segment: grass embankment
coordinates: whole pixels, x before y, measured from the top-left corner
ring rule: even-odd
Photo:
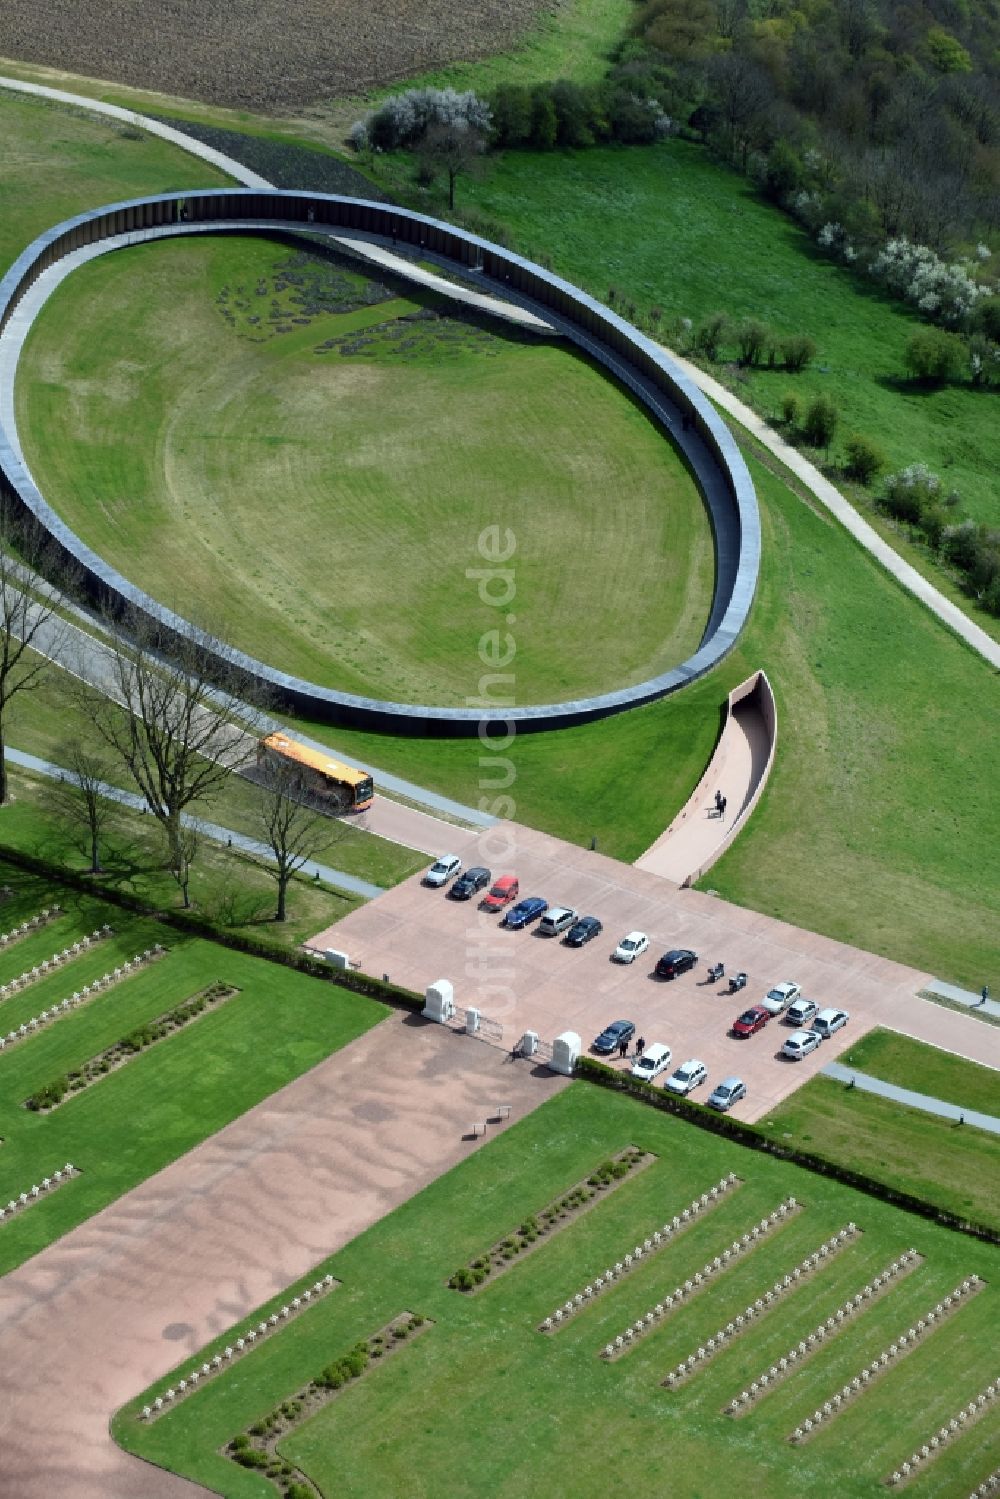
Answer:
[[[852,1067],[890,1083],[969,1109],[992,1115],[1000,1115],[1000,1072],[944,1050],[911,1039],[890,1030],[876,1029],[867,1034],[838,1059],[845,1066]]]
[[[690,1496],[737,1485],[781,1499],[809,1491],[870,1498],[881,1492],[880,1480],[994,1377],[997,1252],[802,1171],[747,1151],[628,1101],[577,1084],[363,1234],[327,1263],[342,1287],[259,1347],[234,1374],[219,1377],[148,1427],[120,1413],[113,1427],[122,1444],[233,1499],[273,1492],[216,1450],[294,1392],[335,1357],[406,1308],[434,1321],[418,1340],[354,1384],[278,1447],[326,1493],[494,1494],[509,1499],[528,1491],[595,1497],[607,1493],[609,1461],[638,1496],[670,1492]],[[654,1151],[659,1159],[472,1298],[446,1289],[447,1276],[628,1142]],[[960,1312],[800,1452],[783,1440],[797,1424],[972,1270],[991,1282],[973,1310]],[[607,1341],[790,1194],[804,1208],[764,1245],[610,1367],[596,1356]],[[926,1262],[828,1343],[738,1424],[720,1412],[726,1402],[912,1244]],[[549,1339],[535,1331],[539,1320],[730,1169],[746,1180],[719,1207]],[[659,1386],[666,1372],[852,1218],[864,1231],[850,1246],[674,1394]],[[996,1422],[992,1413],[935,1460],[924,1483],[938,1494],[968,1492],[995,1464]],[[580,1454],[591,1441],[602,1449],[600,1462]]]
[[[762,1121],[760,1126],[823,1157],[901,1189],[935,1201],[951,1211],[1000,1230],[1000,1204],[995,1186],[1000,1175],[1000,1136],[904,1106],[824,1077],[816,1077],[800,1088]]]
[[[1000,875],[991,838],[1000,816],[1000,737],[974,726],[996,721],[992,684],[985,666],[897,586],[827,517],[810,509],[767,471],[750,462],[762,509],[764,563],[752,618],[736,649],[719,670],[669,701],[557,735],[522,735],[508,751],[518,773],[510,790],[520,819],[583,844],[596,833],[601,850],[630,861],[652,842],[686,798],[710,754],[726,692],[753,668],[765,667],[778,701],[779,751],[771,781],[747,829],[703,882],[729,899],[977,987],[1000,968],[1000,937],[993,914],[1000,899]],[[497,777],[495,768],[480,769],[477,741],[413,741],[312,726],[345,751],[472,801]]]
[[[512,631],[521,701],[555,701],[646,679],[684,659],[695,650],[707,619],[714,562],[708,514],[681,460],[644,413],[597,370],[562,346],[457,319],[402,297],[348,310],[371,293],[364,278],[266,241],[225,239],[144,246],[83,268],[56,292],[29,341],[18,380],[19,417],[26,456],[44,493],[78,534],[130,578],[190,618],[209,600],[231,642],[274,665],[338,688],[410,701],[464,705],[507,656],[506,631]],[[484,603],[475,570],[502,569],[478,544],[490,526],[512,536],[511,579],[496,576]],[[480,656],[480,637],[496,631],[491,661]]]
[[[545,254],[559,272],[605,300],[611,287],[636,304],[641,318],[658,305],[667,317],[700,318],[714,311],[764,321],[780,334],[804,332],[819,346],[814,364],[800,376],[766,370],[740,372],[740,389],[764,414],[777,415],[785,390],[794,390],[804,405],[817,394],[830,395],[841,412],[842,432],[864,432],[884,450],[893,469],[922,460],[959,491],[965,508],[979,521],[1000,522],[1000,497],[993,479],[1000,465],[1000,425],[995,418],[997,393],[962,385],[926,390],[905,380],[905,343],[924,323],[914,314],[824,256],[789,217],[762,201],[744,179],[711,159],[697,146],[676,140],[660,147],[592,150],[559,154],[509,153],[460,188],[464,202],[504,225],[525,254]]]
[[[181,934],[7,867],[0,873],[16,894],[0,906],[0,924],[5,930],[57,899],[65,913],[0,956],[0,981],[6,982],[107,921],[115,934],[0,1005],[0,1030],[5,1034],[158,941],[170,949],[167,955],[0,1055],[0,1200],[7,1201],[68,1161],[80,1168],[82,1176],[0,1229],[0,1275],[12,1268],[369,1028],[387,1012],[382,1005],[283,968]],[[241,994],[105,1078],[46,1117],[20,1107],[28,1095],[85,1062],[141,1025],[221,979],[240,988]]]
[[[73,214],[108,203],[157,192],[226,185],[229,179],[219,171],[162,140],[119,123],[90,116],[77,109],[12,94],[0,89],[0,119],[3,131],[3,149],[0,158],[0,188],[3,210],[0,214],[0,267],[5,269],[36,236]]]

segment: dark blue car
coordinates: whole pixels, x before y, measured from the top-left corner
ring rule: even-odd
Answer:
[[[592,1043],[592,1050],[598,1054],[609,1055],[617,1051],[622,1041],[630,1041],[635,1034],[636,1028],[633,1022],[626,1020],[617,1020],[609,1025]]]
[[[541,916],[549,908],[546,900],[540,897],[530,897],[522,900],[508,910],[503,919],[501,924],[511,929],[520,930]]]

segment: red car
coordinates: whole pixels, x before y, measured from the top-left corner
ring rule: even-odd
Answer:
[[[742,1013],[732,1025],[732,1034],[737,1037],[745,1038],[754,1034],[765,1026],[771,1017],[768,1011],[761,1005],[754,1005]]]
[[[489,911],[499,911],[517,897],[519,890],[519,881],[514,875],[506,875],[499,878],[481,901],[481,909]]]

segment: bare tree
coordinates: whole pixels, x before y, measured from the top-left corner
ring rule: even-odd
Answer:
[[[264,713],[239,667],[204,649],[209,636],[199,631],[160,650],[147,620],[132,613],[122,622],[112,624],[106,688],[111,704],[93,690],[85,695],[86,711],[99,737],[135,783],[165,833],[168,866],[179,886],[185,907],[189,905],[190,869],[198,847],[198,837],[183,825],[182,815],[195,804],[208,804],[229,776],[253,761],[265,723]]]
[[[344,827],[319,810],[311,801],[300,771],[295,764],[267,763],[257,778],[261,787],[259,819],[265,840],[272,853],[274,862],[263,865],[277,882],[277,905],[275,921],[286,921],[287,890],[293,876],[308,862],[327,850],[333,842],[344,835]]]
[[[101,873],[100,848],[105,827],[114,810],[113,803],[104,793],[104,788],[113,772],[110,757],[95,750],[77,739],[69,743],[59,751],[58,762],[66,771],[66,775],[51,786],[50,800],[58,815],[73,827],[82,826],[85,832],[85,849],[89,857],[90,873]]]
[[[442,170],[448,175],[449,209],[453,211],[455,206],[455,184],[458,177],[467,172],[484,150],[485,140],[482,133],[460,118],[450,122],[435,122],[427,129],[420,143],[420,156],[430,172]]]
[[[8,505],[0,505],[0,805],[8,800],[6,746],[11,704],[18,695],[40,686],[50,663],[42,652],[56,655],[69,627],[57,613],[57,593],[45,582],[45,575],[57,573],[55,553],[44,532],[36,526],[16,524]]]

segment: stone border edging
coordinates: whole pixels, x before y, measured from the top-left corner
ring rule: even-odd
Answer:
[[[827,1240],[772,1285],[771,1289],[746,1306],[743,1311],[709,1338],[661,1381],[664,1388],[676,1389],[713,1358],[750,1330],[750,1325],[776,1308],[782,1298],[802,1284],[810,1277],[833,1262],[834,1257],[860,1233],[855,1223],[851,1222]]]
[[[662,1321],[682,1306],[686,1306],[720,1274],[729,1269],[750,1251],[757,1248],[774,1232],[802,1209],[802,1204],[793,1196],[789,1196],[774,1210],[722,1253],[716,1256],[654,1307],[618,1335],[599,1352],[605,1361],[614,1361],[632,1349],[640,1339],[660,1325]]]
[[[105,940],[115,934],[110,925],[106,924],[90,934],[78,939],[75,943],[50,957],[31,969],[25,971],[7,983],[0,986],[0,1003],[15,998],[33,984],[48,976],[62,965],[82,955],[100,941]]]
[[[787,1438],[792,1446],[801,1446],[820,1428],[838,1415],[888,1369],[896,1366],[897,1356],[904,1357],[922,1342],[946,1320],[950,1319],[973,1296],[985,1289],[987,1283],[973,1273],[932,1309],[904,1332],[842,1389],[834,1394],[809,1417],[804,1419]]]
[[[537,309],[624,383],[683,452],[711,516],[716,548],[716,581],[709,625],[698,651],[683,664],[635,686],[566,702],[534,706],[446,708],[398,703],[324,688],[266,665],[199,631],[132,584],[82,542],[45,501],[23,461],[12,409],[16,359],[1,393],[0,475],[7,498],[36,518],[52,538],[61,557],[79,569],[91,593],[142,614],[164,638],[195,639],[206,653],[237,667],[287,709],[326,720],[425,735],[478,733],[482,721],[514,723],[521,731],[553,729],[607,716],[666,696],[713,669],[737,642],[752,604],[759,570],[760,522],[753,483],[733,435],[675,361],[662,348],[596,300],[528,260],[454,226],[386,204],[343,196],[256,189],[231,189],[169,194],[119,203],[78,215],[47,231],[25,250],[0,282],[0,329],[13,324],[12,338],[22,341],[49,290],[62,278],[49,276],[25,313],[21,304],[37,280],[54,267],[68,275],[71,262],[145,240],[196,232],[278,232],[297,236],[352,229],[441,255],[474,273],[484,288]]]
[[[126,961],[112,973],[107,973],[82,989],[22,1024],[17,1031],[11,1031],[6,1036],[0,1035],[0,1053],[12,1046],[43,1029],[100,994],[105,993],[149,963],[166,954],[168,950],[157,942],[152,947]]]
[[[723,1412],[736,1418],[746,1414],[784,1378],[825,1345],[828,1334],[835,1333],[865,1308],[874,1304],[905,1275],[911,1273],[923,1263],[923,1258],[913,1249],[904,1252],[861,1291],[850,1298],[832,1315],[792,1347],[725,1407]]]
[[[545,1333],[556,1331],[576,1313],[594,1302],[604,1291],[621,1282],[622,1277],[639,1264],[647,1262],[656,1253],[674,1243],[682,1232],[697,1223],[708,1209],[719,1205],[731,1189],[744,1184],[742,1179],[731,1172],[714,1186],[693,1200],[691,1205],[644,1239],[643,1245],[638,1245],[574,1296],[539,1325],[538,1331]]]
[[[20,1193],[17,1199],[12,1199],[4,1206],[0,1206],[0,1223],[10,1222],[43,1199],[43,1195],[49,1195],[58,1188],[81,1174],[79,1169],[72,1163],[67,1163],[63,1167],[54,1171],[53,1176],[43,1178],[42,1183],[33,1185],[29,1191]]]
[[[949,1420],[929,1442],[924,1444],[884,1480],[888,1487],[899,1487],[922,1470],[922,1465],[935,1456],[950,1442],[965,1431],[981,1417],[1000,1393],[1000,1379],[995,1379],[978,1395]]]
[[[181,1399],[195,1391],[203,1381],[224,1369],[241,1356],[252,1351],[259,1341],[267,1337],[283,1324],[299,1315],[311,1305],[314,1297],[319,1298],[340,1286],[341,1282],[330,1274],[326,1275],[304,1291],[256,1326],[251,1327],[231,1344],[227,1344],[223,1352],[204,1362],[178,1381],[176,1387],[171,1386],[150,1404],[143,1407],[136,1418],[147,1423],[153,1421],[166,1409],[171,1408]]]

